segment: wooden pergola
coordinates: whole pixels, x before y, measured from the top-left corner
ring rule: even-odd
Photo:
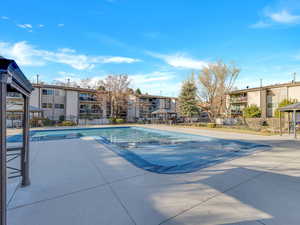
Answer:
[[[6,218],[7,196],[6,198],[7,190],[7,179],[21,177],[21,186],[26,186],[30,184],[29,173],[29,97],[33,89],[32,85],[27,79],[19,68],[15,61],[0,57],[0,108],[0,157],[0,205],[0,225],[6,225]],[[7,92],[16,92],[21,94],[24,100],[23,119],[23,141],[22,146],[13,148],[7,148],[6,141],[6,100]],[[17,158],[20,158],[20,168],[16,168],[8,167],[13,170],[12,174],[7,174],[7,162]],[[7,159],[8,155],[12,158]]]
[[[289,125],[289,134],[290,132],[290,114],[292,114],[292,121],[294,137],[297,138],[297,112],[300,112],[300,103],[296,103],[283,107],[279,108],[280,114],[280,133],[282,136],[282,113],[286,112],[289,113],[289,117],[288,115],[289,121],[288,120]]]

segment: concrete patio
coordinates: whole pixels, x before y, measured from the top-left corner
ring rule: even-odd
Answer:
[[[233,139],[252,141],[272,145],[273,149],[269,151],[263,151],[187,174],[169,175],[151,173],[137,168],[102,145],[91,138],[38,142],[31,142],[31,186],[24,188],[19,188],[8,204],[8,225],[127,225],[131,224],[146,225],[156,225],[160,224],[169,225],[216,225],[300,225],[300,156],[299,141],[274,136],[267,137],[244,134],[218,133],[181,128],[181,131]],[[161,125],[160,129],[171,129]]]

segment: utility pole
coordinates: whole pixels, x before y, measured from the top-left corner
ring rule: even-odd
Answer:
[[[296,72],[294,72],[293,75],[293,82],[296,82]]]
[[[260,78],[260,85],[261,89],[263,85],[263,80],[264,79]]]
[[[36,77],[37,78],[36,83],[39,84],[39,74],[37,74]]]

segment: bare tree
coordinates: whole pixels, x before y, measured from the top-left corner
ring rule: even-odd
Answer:
[[[209,117],[211,121],[215,121],[216,117],[220,116],[227,113],[228,109],[226,102],[226,97],[228,92],[230,92],[233,88],[236,80],[241,70],[235,66],[234,63],[227,65],[221,61],[210,64],[201,70],[199,77],[199,98],[203,109],[207,112]]]
[[[119,75],[111,75],[107,76],[104,80],[99,81],[97,85],[99,87],[104,87],[106,91],[107,91],[109,96],[108,96],[111,109],[110,110],[110,116],[111,118],[115,118],[122,117],[122,113],[126,112],[127,110],[127,101],[129,93],[130,88],[129,90],[130,81],[127,75],[121,74]]]

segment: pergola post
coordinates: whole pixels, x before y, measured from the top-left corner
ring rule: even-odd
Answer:
[[[23,121],[23,147],[21,157],[21,166],[22,176],[22,180],[21,182],[22,186],[26,186],[30,185],[29,172],[29,127],[29,97],[24,95],[23,97],[24,99]]]
[[[294,132],[294,137],[297,138],[297,129],[296,125],[297,127],[296,118],[296,110],[294,110],[293,113],[293,118]]]
[[[291,130],[290,127],[291,129],[290,125],[291,127],[290,120],[290,112],[288,112],[288,132],[290,136]]]
[[[0,183],[1,181],[0,188],[0,225],[6,225],[6,184],[7,180],[6,161],[6,112],[6,99],[7,85],[6,81],[7,75],[4,75],[0,77],[0,128],[0,158],[1,156],[0,163],[1,163],[0,168]]]
[[[280,131],[280,136],[282,136],[282,113],[283,112],[279,111],[279,117],[280,121],[279,119]]]

